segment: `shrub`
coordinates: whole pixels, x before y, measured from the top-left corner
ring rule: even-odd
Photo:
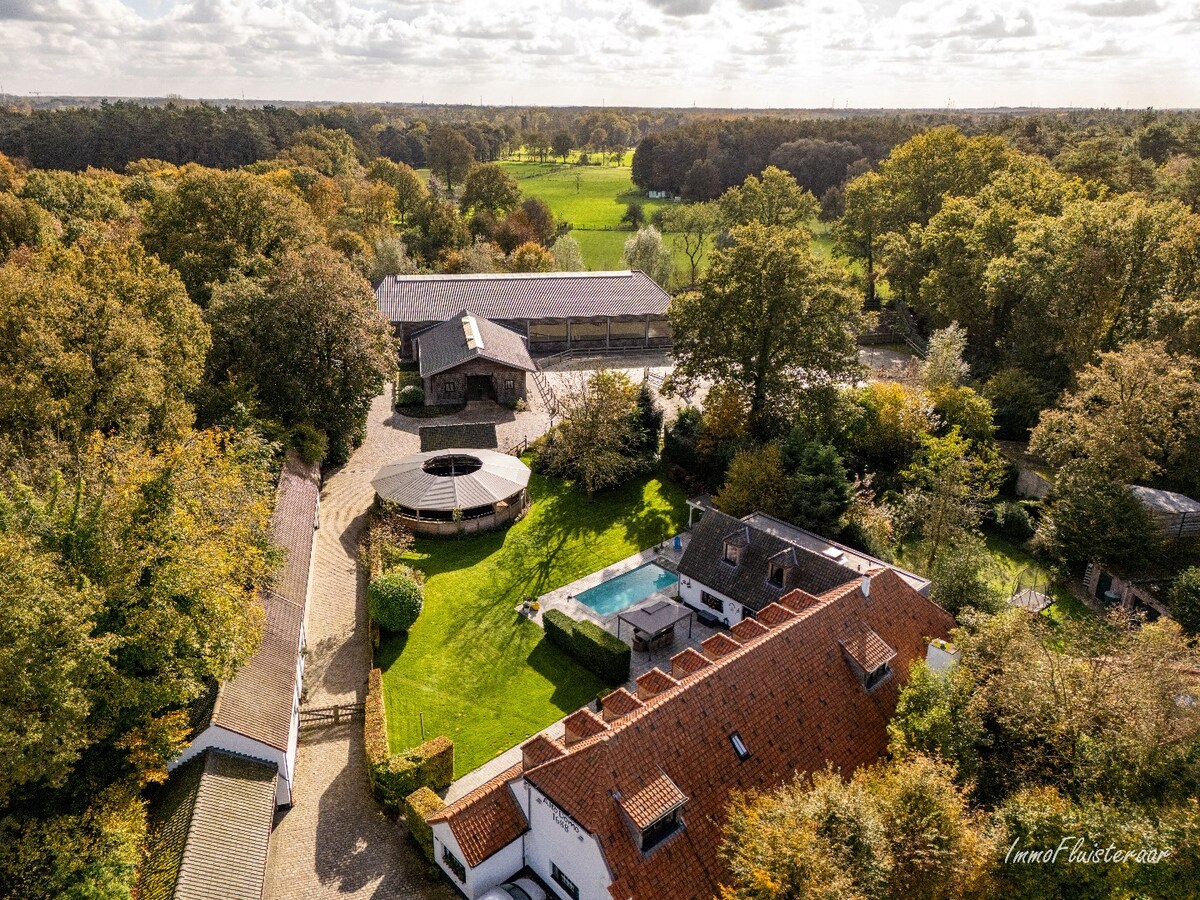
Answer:
[[[433,862],[433,838],[432,829],[425,819],[440,811],[445,805],[438,795],[427,787],[422,787],[405,798],[404,806],[405,818],[411,835],[429,860]]]
[[[368,588],[368,608],[371,616],[384,628],[391,631],[406,631],[416,622],[423,605],[423,587],[410,571],[404,568],[397,568],[372,580]]]
[[[409,384],[400,389],[396,402],[398,406],[410,406],[423,405],[425,401],[425,395],[422,387],[414,384]]]
[[[305,462],[311,464],[317,464],[324,460],[328,451],[328,438],[324,432],[307,423],[301,423],[293,428],[290,435],[291,443]]]
[[[1018,543],[1022,543],[1028,540],[1034,534],[1034,527],[1029,513],[1025,506],[1016,502],[1003,502],[996,505],[994,509],[994,514],[996,525],[1003,535]]]
[[[375,796],[386,809],[397,813],[402,807],[404,799],[424,786],[435,792],[447,788],[453,779],[454,758],[452,741],[447,737],[439,736],[413,748],[388,756],[383,764],[372,766],[371,773]]]
[[[547,640],[590,671],[610,683],[619,684],[628,680],[630,675],[631,649],[628,644],[591,622],[574,620],[559,610],[547,610],[543,616],[543,623],[546,633]]]

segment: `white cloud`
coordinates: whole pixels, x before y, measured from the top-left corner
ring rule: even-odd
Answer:
[[[1071,5],[1013,0],[588,0],[321,0],[0,0],[0,79],[9,93],[160,95],[286,99],[409,100],[488,102],[733,106],[941,106],[951,97],[957,106],[1026,105],[1190,106],[1200,94],[1200,65],[1194,52],[1196,3],[1167,0],[1079,0]]]

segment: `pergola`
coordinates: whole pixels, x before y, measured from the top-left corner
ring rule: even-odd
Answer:
[[[620,637],[621,622],[631,625],[634,629],[634,640],[640,638],[646,642],[651,658],[655,642],[668,632],[673,633],[676,624],[686,618],[689,622],[689,638],[691,637],[694,614],[690,608],[685,605],[665,600],[661,600],[653,604],[618,614],[618,627],[617,636]]]

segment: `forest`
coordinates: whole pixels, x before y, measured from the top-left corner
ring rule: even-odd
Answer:
[[[1060,572],[1076,572],[1084,561],[1198,563],[1154,541],[1123,485],[1134,482],[1200,494],[1200,117],[1183,113],[1103,111],[1025,114],[919,113],[809,118],[647,110],[475,110],[371,107],[249,108],[123,102],[59,110],[10,109],[0,113],[0,630],[0,896],[128,898],[145,839],[147,799],[189,734],[189,713],[257,647],[261,613],[255,596],[278,562],[266,538],[274,476],[285,447],[336,466],[361,442],[368,408],[396,367],[392,329],[376,313],[372,281],[400,272],[550,271],[583,267],[570,227],[490,161],[517,153],[583,166],[635,145],[638,184],[691,197],[659,221],[695,254],[688,285],[672,301],[677,366],[669,391],[712,385],[703,409],[689,408],[667,427],[662,457],[692,487],[710,490],[727,511],[761,509],[934,573],[940,602],[953,611],[1002,603],[981,554],[985,526],[1017,536]],[[910,380],[862,383],[855,338],[881,316],[908,325],[927,355]],[[1042,505],[1006,499],[997,437],[1028,441],[1058,472],[1054,494]],[[633,220],[631,260],[651,270],[662,257],[661,236]],[[830,227],[837,261],[813,259],[810,246],[818,214]],[[1200,587],[1178,597],[1189,631],[1200,629]]]

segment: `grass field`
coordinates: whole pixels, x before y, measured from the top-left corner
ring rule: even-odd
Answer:
[[[686,501],[678,486],[647,477],[590,500],[563,482],[534,475],[529,486],[533,504],[525,519],[506,530],[456,540],[420,540],[405,560],[427,574],[424,612],[407,635],[386,635],[375,659],[383,674],[390,744],[394,752],[421,742],[420,716],[423,712],[427,736],[446,734],[455,742],[456,776],[468,772],[594,698],[606,685],[544,641],[542,628],[519,616],[514,608],[526,597],[536,596],[598,570],[679,532],[686,522]]]

